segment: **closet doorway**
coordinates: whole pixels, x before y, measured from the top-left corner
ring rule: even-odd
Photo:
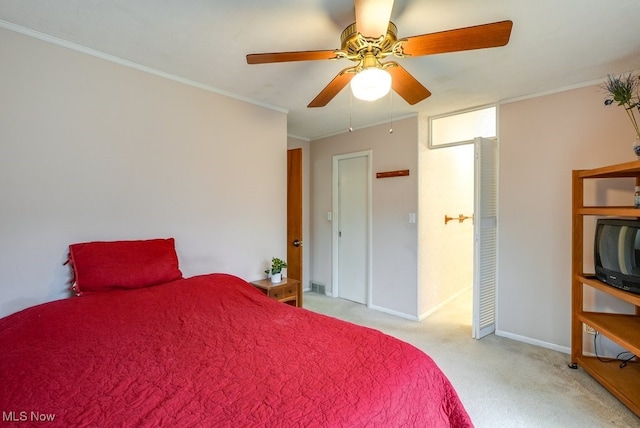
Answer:
[[[496,135],[496,106],[474,110],[442,118],[443,122],[436,126],[430,119],[430,138],[429,149],[422,160],[421,186],[421,214],[421,222],[429,225],[420,236],[421,262],[421,304],[425,306],[427,315],[437,312],[451,313],[452,321],[470,326],[470,336],[479,339],[495,331],[497,228],[497,174],[498,162],[496,138],[474,138],[469,135]],[[431,144],[437,139],[445,144]]]
[[[357,303],[369,305],[370,296],[371,260],[370,244],[371,240],[371,163],[371,150],[342,155],[333,156],[333,228],[332,271],[334,293],[338,297],[353,301]]]
[[[428,151],[429,165],[422,173],[427,174],[429,187],[421,190],[426,201],[425,211],[428,216],[421,224],[426,224],[425,233],[421,242],[421,262],[424,266],[421,284],[425,294],[428,314],[438,313],[439,318],[446,315],[446,322],[467,327],[471,335],[473,302],[474,222],[474,148],[472,143]]]

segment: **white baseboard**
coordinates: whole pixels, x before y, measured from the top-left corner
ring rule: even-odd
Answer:
[[[369,308],[377,311],[393,315],[398,317],[401,318],[413,321],[419,321],[418,317],[400,312],[396,311],[386,308],[374,305],[370,305]]]
[[[447,305],[462,295],[470,291],[472,287],[470,286],[465,288],[460,291],[433,308],[422,314],[418,318],[419,321],[421,321],[440,310]]]
[[[528,337],[507,332],[505,331],[497,330],[493,333],[497,336],[503,337],[525,343],[549,349],[569,355],[571,351],[570,347],[562,346]],[[469,290],[471,288],[466,288],[434,308],[418,317],[379,306],[375,305],[369,305],[368,307],[374,310],[396,316],[405,319],[413,321],[421,321],[437,311]],[[324,294],[328,297],[333,297],[332,292],[327,292]]]
[[[514,334],[499,330],[495,330],[495,335],[537,346],[568,354],[572,353],[569,347],[562,346],[547,342],[534,339],[524,336]]]

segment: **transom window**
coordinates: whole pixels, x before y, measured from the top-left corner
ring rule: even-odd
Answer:
[[[496,138],[496,105],[488,106],[445,115],[432,117],[429,118],[429,148],[438,148],[456,145],[472,143],[476,137],[491,138]]]

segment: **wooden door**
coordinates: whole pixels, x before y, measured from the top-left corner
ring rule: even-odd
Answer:
[[[302,244],[303,240],[302,207],[303,203],[302,198],[302,148],[292,149],[287,151],[287,266],[287,276],[302,282],[303,278],[303,251]],[[297,305],[302,306],[301,301]]]

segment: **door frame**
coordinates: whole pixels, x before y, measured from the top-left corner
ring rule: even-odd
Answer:
[[[367,218],[368,222],[367,231],[367,252],[366,256],[367,260],[366,299],[366,306],[371,308],[372,296],[372,228],[373,208],[372,175],[373,167],[372,150],[365,150],[351,153],[333,156],[332,165],[332,272],[332,295],[334,298],[339,297],[339,249],[338,245],[339,241],[339,216],[340,212],[339,201],[338,175],[339,161],[352,158],[363,157],[367,157]]]

